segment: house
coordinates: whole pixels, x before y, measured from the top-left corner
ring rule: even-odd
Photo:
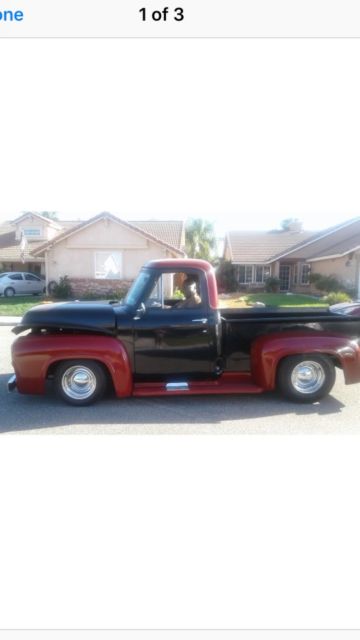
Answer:
[[[127,287],[133,281],[142,265],[149,260],[159,258],[179,258],[185,255],[183,248],[185,241],[184,223],[180,221],[144,221],[128,222],[108,213],[104,213],[66,229],[52,239],[35,248],[32,256],[44,259],[47,284],[53,281],[58,282],[61,276],[68,275],[75,295],[81,295],[89,291],[106,294],[111,289]]]
[[[0,225],[0,271],[30,271],[39,274],[45,275],[44,258],[36,257],[32,256],[32,251],[61,232],[64,228],[60,223],[34,213],[26,213],[10,222]]]
[[[231,261],[235,268],[235,272],[240,288],[255,289],[264,287],[265,280],[270,276],[280,278],[280,290],[304,293],[315,291],[310,282],[310,272],[328,276],[334,275],[347,289],[354,290],[355,294],[360,298],[360,218],[356,218],[319,232],[304,232],[298,223],[291,224],[288,229],[264,232],[250,232],[232,231],[227,234],[224,249],[224,258]]]
[[[87,292],[105,294],[110,290],[127,287],[137,274],[141,266],[150,259],[184,257],[185,234],[184,221],[159,221],[153,220],[128,222],[108,213],[102,213],[86,221],[80,222],[69,222],[53,221],[36,214],[25,214],[11,223],[0,227],[0,262],[3,270],[29,270],[44,274],[47,286],[52,281],[58,282],[61,277],[67,275],[72,285],[75,295],[81,295]],[[28,239],[25,254],[21,256],[21,237]]]

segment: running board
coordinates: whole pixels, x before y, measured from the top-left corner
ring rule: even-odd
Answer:
[[[189,391],[189,384],[186,382],[173,382],[165,384],[166,392],[175,391]]]
[[[226,373],[217,379],[203,380],[195,380],[187,382],[183,381],[173,382],[139,382],[134,384],[133,393],[134,396],[152,396],[175,395],[197,395],[230,394],[257,394],[263,392],[264,389],[253,383],[251,375],[242,373]]]

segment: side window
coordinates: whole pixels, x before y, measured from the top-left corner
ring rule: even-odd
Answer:
[[[163,293],[163,280],[162,275],[156,281],[154,286],[149,295],[145,301],[146,308],[160,308],[164,306]]]
[[[38,277],[33,275],[29,273],[26,273],[25,276],[25,280],[30,281],[34,281],[38,282],[41,280]]]
[[[9,275],[9,279],[16,281],[20,281],[23,280],[22,274],[20,273],[16,273]]]
[[[162,309],[167,310],[188,309],[195,308],[202,305],[199,277],[195,274],[180,272],[164,273],[159,276],[154,286],[145,303],[146,309]]]

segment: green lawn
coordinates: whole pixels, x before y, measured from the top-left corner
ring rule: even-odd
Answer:
[[[295,295],[260,293],[250,294],[242,294],[235,293],[230,296],[225,297],[221,296],[220,303],[220,308],[235,308],[248,307],[255,302],[262,302],[270,306],[295,307],[328,307],[327,303],[322,300],[303,295]],[[45,299],[40,296],[16,296],[13,298],[8,298],[0,297],[0,316],[22,316],[27,310],[36,305],[49,300]]]
[[[321,299],[311,297],[311,296],[293,294],[289,295],[278,293],[260,293],[246,294],[233,293],[227,296],[221,296],[220,303],[221,308],[245,308],[250,306],[256,302],[262,302],[268,306],[295,307],[318,307],[323,308],[329,305]]]
[[[253,303],[257,301],[265,303],[266,305],[288,307],[328,307],[327,303],[320,299],[309,296],[296,294],[290,294],[290,295],[278,293],[255,293],[253,294],[249,294],[245,296],[247,303]]]
[[[0,299],[0,316],[22,316],[27,310],[36,305],[41,303],[43,299],[42,296],[15,296],[12,298],[8,298],[1,296]]]

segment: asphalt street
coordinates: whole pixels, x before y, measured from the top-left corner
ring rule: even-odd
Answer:
[[[203,435],[210,434],[259,434],[360,434],[360,384],[347,386],[343,382],[342,372],[338,370],[336,383],[330,396],[319,403],[311,405],[300,405],[291,403],[274,394],[265,394],[261,396],[198,396],[158,398],[132,398],[121,400],[110,396],[90,407],[75,408],[65,404],[51,392],[45,396],[20,395],[17,391],[8,394],[6,382],[12,372],[10,350],[11,342],[15,337],[10,327],[0,326],[0,433],[35,434],[124,434],[130,435],[149,434]]]

